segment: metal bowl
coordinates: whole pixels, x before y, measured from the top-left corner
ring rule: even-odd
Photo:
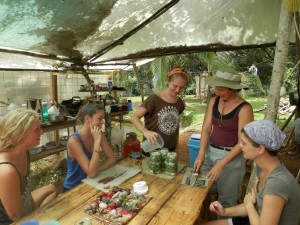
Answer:
[[[52,115],[49,115],[49,121],[52,122],[60,122],[64,120],[64,117],[61,115],[56,116]]]

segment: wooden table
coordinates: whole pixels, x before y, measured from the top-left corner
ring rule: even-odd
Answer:
[[[138,174],[119,185],[124,188],[128,188],[132,189],[133,183],[141,180],[145,180],[149,187],[149,194],[153,197],[150,201],[128,224],[131,225],[143,225],[147,224],[164,225],[193,225],[200,213],[201,207],[211,185],[211,182],[206,188],[192,187],[180,184],[185,173],[180,173],[172,180],[168,180],[147,174],[138,173]],[[73,225],[76,220],[84,217],[88,217],[83,211],[84,206],[99,195],[99,190],[96,189],[84,183],[82,183],[75,188],[59,196],[51,202],[41,208],[36,210],[17,223],[31,219],[38,219],[41,224],[49,220],[58,220],[63,225]],[[130,159],[125,159],[119,163],[125,166],[134,166],[135,161]],[[105,223],[92,219],[92,224],[103,224]]]

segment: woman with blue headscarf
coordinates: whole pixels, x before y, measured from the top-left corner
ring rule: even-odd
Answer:
[[[242,130],[241,140],[240,144],[245,158],[256,161],[256,173],[258,182],[245,197],[243,203],[233,207],[225,208],[217,201],[210,204],[210,210],[221,216],[226,216],[231,218],[215,221],[211,221],[204,224],[207,225],[257,225],[261,224],[270,225],[298,225],[300,214],[300,188],[294,177],[280,161],[277,156],[279,150],[284,142],[286,136],[273,122],[266,120],[260,120],[249,123]]]
[[[83,106],[82,106],[77,116],[77,123],[83,125],[68,139],[67,150],[67,163],[68,169],[64,185],[64,191],[69,190],[80,184],[81,180],[87,177],[95,177],[100,172],[110,167],[116,163],[116,159],[114,153],[101,129],[103,125],[104,113],[103,107],[95,103],[89,103]],[[107,160],[101,163],[99,159],[103,152]]]

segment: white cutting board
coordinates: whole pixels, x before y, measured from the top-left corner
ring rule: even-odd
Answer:
[[[115,165],[99,173],[97,177],[91,178],[86,178],[81,181],[89,185],[90,185],[99,190],[106,192],[110,190],[109,188],[107,189],[104,188],[104,185],[108,185],[112,188],[113,186],[117,186],[119,185],[128,179],[134,176],[141,171],[137,168],[128,167],[120,165]],[[108,176],[112,176],[123,171],[127,171],[124,174],[118,177],[106,184],[98,183],[98,181]]]

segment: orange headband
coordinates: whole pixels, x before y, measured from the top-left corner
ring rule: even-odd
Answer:
[[[188,78],[189,75],[185,72],[181,70],[183,69],[180,68],[174,68],[173,70],[168,73],[168,77],[169,77],[175,74],[182,74]]]

